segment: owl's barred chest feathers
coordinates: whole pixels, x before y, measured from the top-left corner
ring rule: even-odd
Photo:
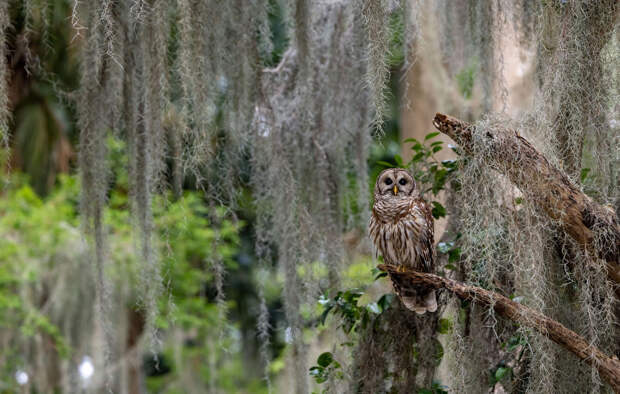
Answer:
[[[428,248],[429,243],[428,234],[432,234],[432,217],[429,222],[425,209],[425,202],[421,198],[411,197],[387,198],[377,195],[369,226],[369,232],[375,246],[388,264],[403,265],[418,270],[429,271],[432,267],[432,257]]]

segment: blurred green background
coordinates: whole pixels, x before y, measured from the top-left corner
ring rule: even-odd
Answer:
[[[72,3],[66,0],[40,1],[10,2],[11,28],[8,33],[9,99],[12,112],[9,151],[2,151],[6,164],[0,175],[0,337],[2,344],[0,359],[0,392],[14,392],[23,382],[46,381],[58,391],[63,368],[78,368],[89,376],[90,355],[84,353],[83,338],[92,327],[83,324],[94,319],[85,305],[95,301],[85,279],[94,273],[84,263],[87,257],[79,221],[79,178],[76,173],[78,130],[71,95],[79,86],[78,48],[70,22]],[[264,292],[270,319],[270,376],[276,380],[286,361],[286,330],[281,293],[283,281],[272,262],[269,267],[259,267],[254,250],[254,208],[250,201],[242,201],[235,213],[209,203],[190,180],[183,181],[183,199],[168,195],[158,196],[153,205],[165,290],[159,301],[160,314],[158,324],[164,333],[162,350],[154,357],[148,345],[136,346],[144,328],[144,317],[140,312],[140,300],[134,290],[140,281],[129,207],[127,164],[122,139],[111,138],[108,142],[112,174],[110,178],[109,205],[105,213],[109,234],[108,276],[111,280],[110,296],[117,303],[125,303],[122,314],[112,317],[110,324],[126,327],[127,358],[140,359],[137,370],[128,363],[126,379],[139,381],[152,392],[186,392],[189,387],[215,386],[226,392],[267,392],[260,356],[261,342],[257,335],[258,281],[266,276]],[[383,138],[373,140],[369,162],[371,183],[382,167],[380,161],[393,163],[400,152],[398,85],[402,54],[394,53],[392,60],[390,116],[386,121]],[[371,260],[361,255],[343,274],[343,287],[361,286],[372,282]],[[273,2],[270,15],[274,40],[274,50],[270,66],[276,65],[287,44],[282,25],[281,9]],[[223,298],[218,297],[213,270],[205,262],[215,257],[224,264]],[[319,304],[306,317],[319,316]],[[37,366],[28,364],[35,354],[39,359]],[[27,21],[25,6],[31,7]]]

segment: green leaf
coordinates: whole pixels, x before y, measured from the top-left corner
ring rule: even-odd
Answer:
[[[456,247],[458,248],[454,248],[449,251],[449,263],[457,262],[460,258],[461,254],[461,252],[460,248]]]
[[[320,319],[321,323],[322,324],[324,325],[327,318],[330,312],[333,308],[334,306],[332,305],[328,305],[330,306],[327,306],[321,315]]]
[[[357,304],[357,301],[363,294],[364,293],[356,289],[346,290],[342,295],[342,296],[346,301],[351,303],[355,305]]]
[[[315,366],[314,366],[309,369],[310,373],[310,375],[314,375],[313,376],[320,374],[323,369],[323,368]]]
[[[425,153],[423,152],[418,152],[416,155],[415,154],[411,160],[411,162],[417,162],[421,160],[425,155]]]
[[[402,164],[404,164],[403,160],[401,156],[397,154],[395,154],[394,157],[394,159],[399,167],[403,167],[404,165]]]
[[[442,145],[443,143],[443,141],[436,141],[430,144],[431,147],[436,146]]]
[[[324,368],[315,366],[310,368],[309,373],[310,375],[314,377],[315,381],[319,384],[326,382],[328,379],[329,374],[328,373]]]
[[[375,281],[383,277],[387,276],[387,273],[375,267],[374,266],[371,270],[371,274],[375,277],[374,278]]]
[[[395,167],[394,164],[388,163],[390,162],[382,161],[377,161],[376,164],[386,167],[391,168]]]
[[[510,373],[511,369],[512,368],[506,367],[498,367],[496,371],[494,376],[497,383],[498,382],[505,376]]]
[[[457,160],[444,160],[440,163],[445,167],[451,169],[455,169],[458,167],[458,163]]]
[[[388,294],[384,294],[377,302],[377,304],[382,312],[386,311],[390,306],[393,300],[395,294],[389,293]]]
[[[433,201],[432,204],[433,205],[432,212],[433,217],[436,219],[447,216],[446,215],[446,210],[444,206],[443,208],[443,205],[436,201]]]
[[[417,152],[418,152],[422,151],[424,147],[423,146],[421,143],[417,142],[410,148],[413,150]]]
[[[590,168],[584,168],[581,170],[580,177],[582,183],[584,182],[588,175],[591,170]]]
[[[435,137],[439,135],[441,133],[439,132],[434,132],[427,134],[424,139],[426,141]]]
[[[320,355],[319,356],[317,360],[317,364],[322,367],[327,367],[334,361],[333,356],[331,352],[325,352]]]
[[[387,276],[387,273],[385,272],[381,272],[377,274],[374,278],[375,281],[379,279]]]

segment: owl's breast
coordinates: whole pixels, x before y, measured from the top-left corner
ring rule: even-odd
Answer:
[[[383,257],[385,262],[389,264],[402,265],[409,266],[416,269],[418,257],[420,253],[420,229],[422,224],[414,215],[405,215],[395,220],[382,221],[373,210],[369,227],[369,233],[377,250]]]

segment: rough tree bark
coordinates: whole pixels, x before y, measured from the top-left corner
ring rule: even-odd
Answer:
[[[615,357],[610,357],[588,342],[576,333],[561,324],[526,306],[511,300],[503,295],[481,288],[464,284],[460,282],[432,274],[413,271],[399,272],[397,266],[382,264],[377,268],[390,273],[391,277],[399,281],[402,286],[412,286],[422,284],[437,289],[444,289],[452,293],[461,299],[479,303],[492,307],[497,314],[522,325],[533,329],[565,348],[590,365],[596,367],[601,377],[617,392],[620,392],[620,360]]]
[[[565,232],[571,236],[582,248],[607,262],[608,277],[616,284],[620,284],[620,227],[616,213],[612,208],[598,204],[585,194],[560,170],[552,165],[539,151],[517,132],[501,126],[486,128],[479,136],[474,125],[437,112],[433,121],[434,126],[440,131],[450,137],[463,148],[467,154],[477,155],[475,139],[483,139],[485,143],[485,152],[481,153],[490,166],[506,176],[530,199],[551,218],[558,221]]]

